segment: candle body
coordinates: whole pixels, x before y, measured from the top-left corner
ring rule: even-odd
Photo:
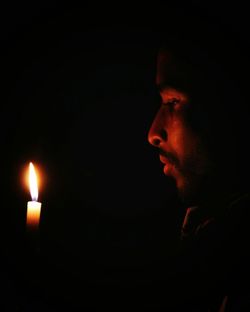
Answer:
[[[27,204],[27,226],[31,228],[38,228],[40,219],[41,205],[41,203],[36,201],[29,201]]]

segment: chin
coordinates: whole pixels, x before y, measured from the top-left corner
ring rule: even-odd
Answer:
[[[187,181],[176,181],[176,183],[178,194],[181,200],[185,205],[189,206],[196,205],[197,203],[197,199],[198,189],[191,183]]]

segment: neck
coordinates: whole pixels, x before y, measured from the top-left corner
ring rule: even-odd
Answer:
[[[218,210],[223,209],[224,206],[236,197],[243,193],[247,191],[247,183],[245,183],[243,178],[238,177],[233,179],[227,178],[220,178],[218,175],[217,177],[209,180],[207,179],[205,183],[203,183],[199,190],[195,192],[195,196],[189,198],[184,200],[187,207],[195,206],[204,207],[203,209],[208,211],[211,214],[219,212]]]

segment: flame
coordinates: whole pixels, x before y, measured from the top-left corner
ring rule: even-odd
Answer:
[[[32,201],[37,201],[38,199],[38,187],[37,178],[36,174],[35,169],[32,163],[30,161],[29,168],[29,182],[30,192],[32,199]]]

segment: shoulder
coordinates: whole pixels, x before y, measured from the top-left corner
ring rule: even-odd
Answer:
[[[214,239],[217,243],[224,242],[224,243],[228,240],[243,238],[243,237],[247,238],[249,230],[250,220],[250,192],[245,192],[243,193],[232,196],[232,198],[226,202],[220,204],[216,203],[214,204],[218,211],[213,217],[209,218],[198,227],[198,233],[201,237],[204,232],[204,236],[208,236],[210,239]]]
[[[224,214],[219,223],[220,223],[222,228],[221,235],[221,249],[220,253],[222,254],[223,264],[226,269],[227,279],[229,284],[234,292],[244,288],[244,285],[250,280],[250,269],[249,265],[250,261],[250,201],[250,193],[245,193],[232,201],[228,206]]]
[[[224,214],[223,212],[221,220],[224,221],[225,228],[230,236],[233,237],[237,238],[237,237],[242,239],[248,237],[250,221],[250,193],[248,192],[243,194],[242,194],[232,200],[226,208]]]

